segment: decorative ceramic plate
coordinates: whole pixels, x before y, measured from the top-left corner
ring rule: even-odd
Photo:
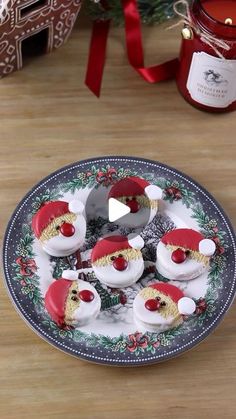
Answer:
[[[6,284],[10,295],[19,313],[34,331],[51,344],[67,353],[96,363],[127,366],[154,363],[172,358],[192,348],[210,334],[219,323],[233,301],[236,290],[235,256],[236,250],[234,233],[227,216],[208,192],[190,178],[174,169],[159,163],[142,159],[125,157],[106,157],[82,161],[61,169],[44,179],[27,194],[19,204],[11,218],[5,235],[3,256]],[[60,329],[49,317],[44,307],[44,295],[53,278],[59,278],[64,269],[71,269],[74,262],[74,255],[67,258],[57,258],[46,255],[39,247],[31,229],[31,218],[44,201],[61,199],[67,201],[73,198],[79,198],[85,203],[90,192],[95,189],[98,197],[95,215],[88,214],[88,226],[85,246],[81,249],[84,261],[99,237],[117,229],[123,233],[128,233],[106,219],[107,195],[111,187],[116,181],[130,175],[139,176],[161,187],[165,193],[159,213],[142,232],[145,243],[143,254],[144,260],[148,261],[143,276],[136,284],[121,291],[107,288],[92,277],[91,281],[98,291],[102,301],[102,310],[97,319],[84,327],[72,329]],[[163,234],[174,227],[187,227],[201,231],[205,237],[211,238],[216,243],[216,252],[206,273],[191,281],[173,281],[187,295],[195,300],[198,309],[179,326],[161,333],[143,333],[138,330],[133,321],[132,302],[137,293],[152,280],[169,281],[155,271],[156,246]]]

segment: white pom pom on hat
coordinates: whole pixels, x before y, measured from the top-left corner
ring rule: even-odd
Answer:
[[[208,239],[204,239],[199,242],[199,252],[205,256],[209,257],[213,255],[216,249],[216,246],[213,240]]]
[[[64,270],[62,273],[62,277],[63,279],[72,280],[70,281],[78,280],[78,273],[77,271],[69,270]]]
[[[149,199],[151,200],[155,200],[162,199],[163,193],[162,189],[155,185],[149,185],[145,187],[145,192]]]
[[[85,207],[83,203],[79,200],[73,200],[69,202],[68,207],[70,212],[76,214],[81,214],[84,210]]]
[[[189,315],[193,314],[196,309],[196,306],[195,301],[188,297],[182,297],[178,302],[178,309],[180,313],[180,314],[185,315]]]
[[[141,236],[134,233],[132,233],[128,235],[128,242],[131,247],[138,250],[142,249],[144,246],[144,241]]]

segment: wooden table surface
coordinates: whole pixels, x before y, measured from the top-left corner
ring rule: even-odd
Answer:
[[[236,220],[235,176],[236,140],[236,114],[215,115],[201,112],[188,105],[178,93],[174,82],[151,85],[146,84],[128,65],[124,47],[124,29],[113,29],[109,40],[108,57],[101,100],[97,100],[83,84],[90,34],[90,25],[80,19],[67,45],[51,55],[38,58],[28,64],[23,71],[13,74],[0,82],[1,167],[0,190],[2,206],[0,215],[1,235],[3,235],[6,224],[17,203],[32,186],[51,172],[74,161],[90,157],[109,155],[133,155],[158,160],[185,172],[209,190],[225,209],[234,224]],[[88,363],[69,356],[51,346],[37,336],[22,320],[13,308],[1,280],[0,371],[0,418],[80,418],[103,419],[114,418],[207,419],[236,418],[235,388],[236,384],[236,316],[235,303],[215,332],[193,350],[166,363],[136,368],[115,368]],[[152,63],[174,57],[178,52],[180,40],[178,30],[164,32],[165,25],[160,28],[144,28],[144,43],[147,54],[147,62]]]

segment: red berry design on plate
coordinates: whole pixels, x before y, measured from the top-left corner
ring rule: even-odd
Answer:
[[[170,187],[166,189],[166,194],[171,197],[175,199],[176,200],[178,200],[182,198],[182,196],[181,191],[177,188],[173,186]]]
[[[94,293],[92,291],[88,290],[83,290],[79,292],[79,297],[82,301],[86,302],[90,302],[94,300]]]
[[[121,271],[125,270],[126,269],[128,265],[128,261],[121,255],[117,257],[116,257],[113,262],[113,266],[116,270]]]
[[[174,195],[175,199],[176,200],[180,200],[182,197],[182,195],[180,191],[177,191],[177,193],[176,191]]]
[[[131,212],[132,213],[136,213],[138,212],[140,208],[139,204],[135,198],[133,198],[129,200],[128,198],[126,201],[126,205],[130,208]]]
[[[117,172],[114,168],[110,168],[107,172],[107,174],[111,180],[116,179],[117,177]]]
[[[149,266],[145,269],[145,273],[150,274],[151,273],[155,273],[156,271],[156,270],[155,266]]]
[[[182,263],[186,260],[187,256],[185,251],[179,248],[172,252],[171,258],[173,262],[178,264]]]
[[[101,171],[97,173],[96,179],[98,183],[102,183],[106,181],[107,179],[107,174]]]
[[[218,245],[220,244],[220,240],[219,237],[215,236],[213,238],[212,236],[212,240],[216,243],[214,244]]]
[[[225,250],[224,248],[220,246],[220,247],[217,248],[217,250],[218,254],[222,254],[226,251]]]
[[[196,308],[195,313],[198,315],[200,315],[206,311],[207,307],[207,303],[205,299],[204,298],[200,298],[196,304],[197,307]]]
[[[62,235],[66,237],[70,237],[74,235],[75,231],[75,229],[73,225],[69,223],[63,223],[60,227],[59,229]]]
[[[120,303],[123,305],[125,305],[127,301],[127,299],[126,295],[122,292],[120,292]]]

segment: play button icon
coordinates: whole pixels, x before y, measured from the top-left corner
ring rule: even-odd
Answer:
[[[130,207],[113,198],[109,198],[108,203],[108,214],[109,220],[110,222],[114,222],[126,215],[130,213],[131,210]]]

